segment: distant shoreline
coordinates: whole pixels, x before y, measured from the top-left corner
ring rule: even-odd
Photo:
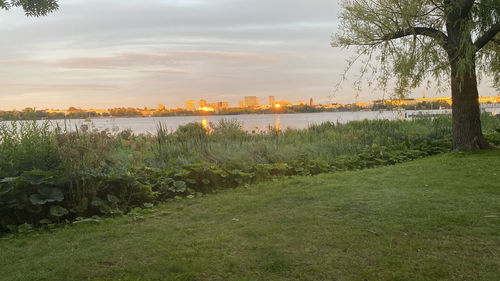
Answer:
[[[0,122],[11,121],[45,120],[88,120],[111,119],[144,118],[193,117],[227,116],[252,115],[274,115],[278,114],[282,115],[295,114],[323,113],[340,112],[402,112],[400,113],[416,111],[422,112],[436,110],[443,110],[443,113],[437,113],[437,115],[448,114],[452,113],[450,108],[434,108],[420,109],[396,108],[391,109],[383,108],[377,110],[363,109],[354,110],[325,109],[317,109],[314,111],[299,111],[287,110],[286,108],[281,110],[265,110],[253,112],[249,111],[230,112],[225,111],[208,113],[202,112],[176,112],[171,114],[157,115],[125,115],[85,116],[86,114],[81,113],[77,115],[64,115],[60,114],[52,116],[36,117],[32,115],[25,117],[21,115],[13,116],[0,116]],[[488,108],[496,108],[500,109],[500,103],[496,104],[483,104],[481,107],[482,111]],[[407,118],[419,117],[422,114],[406,114]],[[430,117],[436,115],[434,112]],[[6,111],[0,111],[1,113]],[[498,113],[494,115],[499,115]]]
[[[256,115],[297,114],[327,113],[336,112],[385,112],[389,111],[400,112],[407,111],[404,109],[392,109],[369,110],[364,109],[362,110],[322,110],[311,112],[298,112],[286,111],[264,112],[238,112],[240,113],[225,112],[208,114],[204,113],[198,114],[196,113],[192,114],[180,113],[182,114],[162,115],[157,116],[153,115],[121,116],[116,116],[112,115],[106,116],[91,116],[87,117],[77,116],[73,117],[69,116],[50,118],[38,118],[8,119],[0,119],[0,121],[14,121],[41,120],[81,120],[116,119],[139,118],[166,118],[173,117],[171,118],[180,117],[199,117],[222,116],[228,116],[251,115]],[[422,111],[433,110],[439,110],[437,109],[422,109]],[[443,110],[450,110],[448,109],[440,109]],[[500,109],[500,103],[499,106]]]

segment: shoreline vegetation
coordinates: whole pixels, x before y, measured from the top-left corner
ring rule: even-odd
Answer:
[[[108,130],[101,131],[88,124],[81,125],[77,130],[68,131],[62,128],[51,129],[48,122],[40,123],[35,121],[15,122],[0,125],[0,233],[25,232],[39,227],[50,229],[59,225],[92,221],[104,216],[118,216],[137,213],[140,209],[149,208],[161,202],[175,201],[182,198],[193,198],[217,191],[285,177],[314,175],[396,164],[449,151],[451,134],[451,119],[448,115],[439,117],[400,121],[374,120],[355,121],[345,124],[329,122],[303,129],[270,130],[256,134],[251,134],[243,131],[239,122],[235,120],[222,120],[205,128],[201,123],[190,123],[173,132],[169,132],[162,123],[157,124],[156,133],[151,135],[136,135],[130,131],[112,132]],[[500,118],[483,113],[482,122],[486,138],[494,145],[500,145]]]
[[[353,104],[314,105],[303,105],[283,106],[279,108],[265,107],[226,108],[210,111],[199,110],[195,111],[190,111],[183,109],[162,109],[134,108],[130,107],[126,108],[114,108],[105,110],[83,109],[72,107],[66,110],[38,110],[35,108],[26,108],[22,110],[0,111],[0,121],[29,120],[83,119],[104,118],[145,117],[163,117],[186,116],[203,116],[226,115],[265,114],[282,114],[305,113],[334,112],[382,111],[389,110],[421,110],[444,109],[451,109],[451,105],[443,101],[434,101],[432,102],[421,102],[414,104],[398,104],[390,102],[385,102],[375,103],[369,106]]]

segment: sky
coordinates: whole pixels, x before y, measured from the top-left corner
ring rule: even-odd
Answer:
[[[267,103],[267,97],[273,95],[278,100],[307,101],[312,97],[316,103],[368,101],[386,97],[384,93],[367,89],[357,94],[348,81],[339,90],[335,90],[352,52],[348,50],[331,48],[330,42],[338,27],[338,1],[332,0],[91,0],[60,0],[60,10],[45,17],[27,18],[20,9],[0,12],[0,110],[21,109],[27,107],[64,109],[73,106],[82,108],[145,107],[155,108],[160,104],[170,107],[185,107],[185,100],[228,101],[233,107],[245,96],[258,96],[261,103]],[[497,94],[492,88],[481,86],[480,93],[484,96]],[[417,89],[412,96],[422,97],[424,89]],[[442,95],[431,91],[427,92],[428,97]]]

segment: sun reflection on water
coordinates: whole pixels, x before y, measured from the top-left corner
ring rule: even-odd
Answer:
[[[208,129],[208,122],[206,118],[203,118],[201,123],[202,123],[203,128],[208,131],[209,127]]]

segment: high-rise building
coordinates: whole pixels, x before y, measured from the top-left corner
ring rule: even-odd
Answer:
[[[214,102],[216,103],[211,103],[206,106],[212,108],[215,110],[228,109],[229,107],[229,103],[227,102]]]
[[[189,111],[195,111],[195,101],[193,100],[187,100],[186,103],[186,110]]]
[[[202,108],[207,106],[207,101],[203,99],[200,99],[199,102],[199,107]]]
[[[239,102],[239,106],[240,108],[244,108],[244,102],[240,100]]]
[[[256,96],[245,96],[245,106],[248,107],[255,107],[259,106],[258,99]]]
[[[275,102],[275,96],[269,96],[269,104],[272,108],[274,106]]]
[[[313,98],[311,97],[310,99],[309,106],[314,106]]]

